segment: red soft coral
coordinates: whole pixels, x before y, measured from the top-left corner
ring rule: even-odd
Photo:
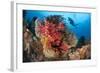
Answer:
[[[44,25],[44,26],[41,25],[41,26],[38,27],[40,28],[40,32],[45,36],[49,38],[49,40],[48,41],[50,42],[49,44],[51,45],[53,42],[55,45],[59,46],[59,47],[61,50],[67,51],[68,48],[68,44],[67,44],[63,42],[61,43],[62,40],[62,33],[58,31],[61,31],[64,30],[64,24],[63,23],[57,24],[58,25],[50,23]],[[61,44],[60,43],[61,43]],[[60,44],[60,45],[59,45]]]
[[[68,44],[63,42],[60,47],[63,51],[67,51],[69,47],[69,45]]]

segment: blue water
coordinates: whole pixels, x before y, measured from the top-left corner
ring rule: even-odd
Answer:
[[[62,12],[48,11],[43,11],[29,10],[25,10],[24,18],[29,22],[33,19],[31,18],[35,16],[41,19],[43,19],[49,15],[62,15],[66,20],[65,19],[66,25],[66,27],[67,25],[69,29],[76,34],[77,38],[81,38],[79,37],[83,36],[87,39],[91,39],[91,13],[79,12]],[[68,18],[68,17],[73,18],[71,19],[75,22],[73,23],[77,26],[73,26],[69,23]]]

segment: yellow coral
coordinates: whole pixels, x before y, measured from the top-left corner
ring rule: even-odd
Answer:
[[[58,55],[53,48],[52,49],[50,45],[49,47],[50,44],[48,40],[49,40],[49,38],[45,36],[42,36],[41,41],[41,42],[43,45],[43,53],[45,57],[50,58],[54,58],[58,57]]]

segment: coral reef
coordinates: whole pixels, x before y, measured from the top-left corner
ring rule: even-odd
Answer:
[[[84,36],[82,36],[78,39],[75,33],[74,34],[71,30],[70,31],[66,25],[65,20],[64,22],[65,18],[60,15],[49,15],[51,16],[47,16],[44,20],[41,20],[37,17],[33,17],[32,21],[29,23],[23,19],[23,62],[32,62],[45,61],[66,60],[73,60],[90,59],[91,57],[91,44],[90,42],[86,40]]]

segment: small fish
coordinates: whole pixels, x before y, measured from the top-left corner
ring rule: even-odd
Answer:
[[[68,20],[71,25],[75,27],[76,27],[77,23],[76,25],[74,21],[72,18],[68,17]]]

